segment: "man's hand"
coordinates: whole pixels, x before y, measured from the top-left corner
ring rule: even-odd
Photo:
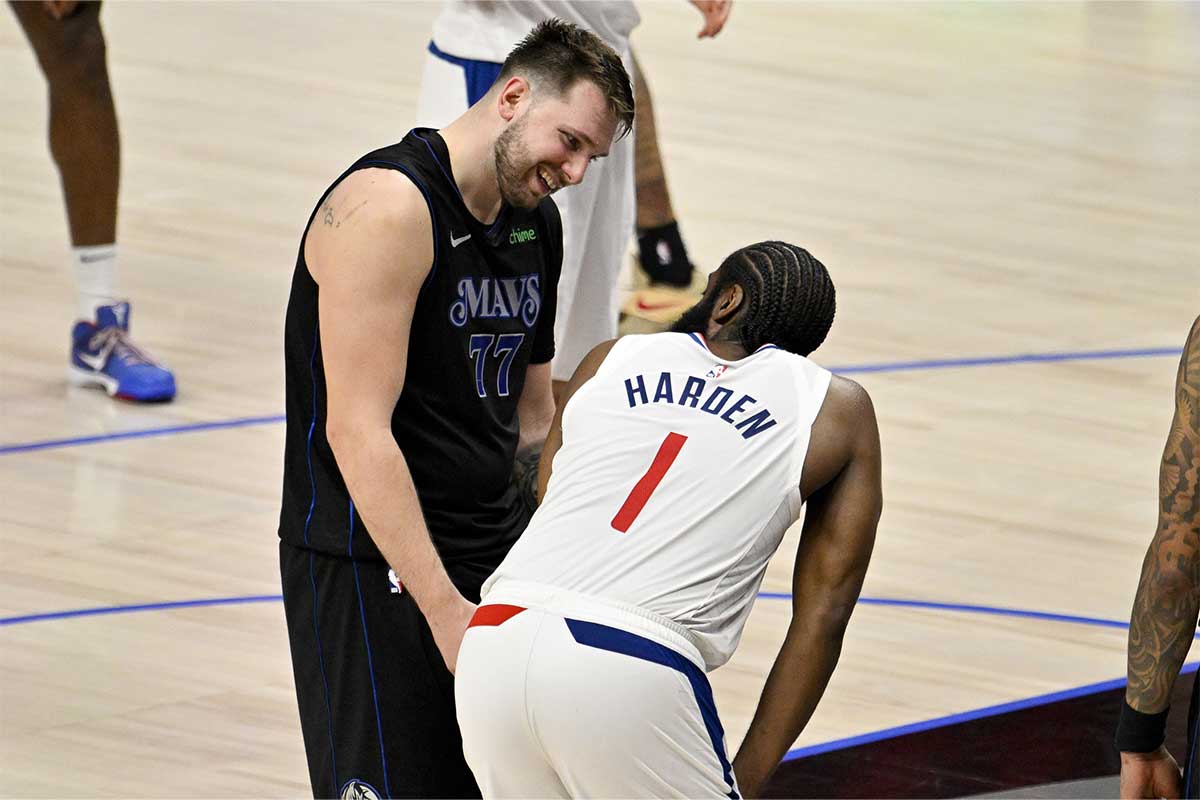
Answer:
[[[453,674],[456,670],[458,654],[467,627],[476,610],[477,606],[456,593],[455,597],[446,604],[427,612],[426,617],[437,645],[449,670]]]
[[[732,5],[732,0],[689,0],[700,12],[704,18],[704,25],[697,38],[714,37],[722,30],[731,11]]]
[[[1180,798],[1182,790],[1181,774],[1177,763],[1163,745],[1158,750],[1148,753],[1121,752],[1120,797],[1124,800],[1133,800],[1143,798]]]
[[[55,20],[62,20],[74,13],[78,5],[78,0],[42,0],[43,10]]]

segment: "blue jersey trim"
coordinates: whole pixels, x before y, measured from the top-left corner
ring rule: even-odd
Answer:
[[[456,183],[448,169],[439,158],[428,141],[424,137],[416,136],[425,144],[432,158],[442,172],[447,181],[453,188],[464,208],[466,208],[466,204]],[[495,221],[486,228],[485,235],[492,236],[506,220],[503,206]],[[475,222],[483,226],[467,209],[468,213]]]
[[[310,506],[304,528],[304,544],[309,545],[309,533],[311,521],[315,510],[316,498],[317,493],[311,455],[313,434],[315,429],[317,414],[317,396],[315,376],[315,357],[319,341],[318,335],[319,327],[314,323],[313,342],[310,357],[310,381],[312,385],[312,415],[306,443],[306,461],[310,478],[311,492]]]
[[[353,560],[353,544],[355,513],[354,503],[351,498],[349,505],[349,534],[348,555],[350,556],[354,574],[362,627],[364,644],[366,651],[369,675],[371,683],[382,767],[385,797],[391,797],[381,715],[375,674],[362,594],[357,560]]]
[[[490,61],[466,59],[448,54],[438,48],[434,42],[430,41],[428,48],[429,52],[440,59],[463,68],[467,95],[467,105],[472,106],[487,93],[495,82],[502,68],[502,64]]]
[[[333,725],[328,679],[326,673],[320,634],[318,614],[319,600],[315,577],[313,556],[310,551],[310,582],[312,590],[313,608],[313,625],[321,674],[323,683],[330,743],[331,763],[333,775],[333,785],[337,786],[336,750],[334,744]],[[314,325],[313,343],[310,358],[310,378],[313,388],[313,407],[306,448],[306,458],[312,489],[310,507],[306,520],[304,531],[304,540],[308,545],[310,526],[316,503],[316,488],[312,465],[311,450],[317,415],[317,397],[315,377],[315,357],[319,342],[318,327]]]
[[[725,751],[724,742],[724,732],[718,716],[710,685],[704,673],[692,662],[673,650],[653,641],[626,631],[604,625],[567,618],[566,623],[572,635],[578,643],[644,660],[674,669],[682,673],[690,683],[715,752],[722,767],[724,779],[730,790],[726,795],[732,800],[739,800],[733,777],[731,765]]]
[[[313,625],[317,648],[318,659],[324,690],[324,696],[327,714],[327,723],[329,739],[333,785],[338,786],[336,759],[336,749],[333,725],[329,686],[321,642],[318,617],[319,600],[317,587],[315,579],[315,553],[310,550],[310,583],[312,588],[313,610]]]

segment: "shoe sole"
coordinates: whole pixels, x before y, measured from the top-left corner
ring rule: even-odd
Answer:
[[[173,399],[175,393],[144,396],[140,397],[119,392],[119,384],[117,380],[106,375],[69,365],[67,375],[68,383],[74,386],[86,388],[101,388],[111,397],[134,402],[163,402]]]

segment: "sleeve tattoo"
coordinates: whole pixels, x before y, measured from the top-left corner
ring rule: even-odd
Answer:
[[[543,441],[519,450],[516,454],[513,467],[513,478],[524,504],[532,511],[536,510],[538,506],[537,492],[540,458],[544,443]]]
[[[1156,713],[1168,706],[1171,690],[1192,642],[1200,609],[1200,317],[1191,329],[1180,363],[1175,394],[1175,412],[1160,466],[1160,500],[1157,531],[1144,560],[1129,632],[1127,701],[1143,713]]]

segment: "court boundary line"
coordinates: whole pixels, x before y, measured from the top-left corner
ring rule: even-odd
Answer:
[[[840,366],[830,367],[830,371],[840,375],[917,371],[1015,364],[1033,364],[1171,356],[1178,357],[1182,352],[1182,348],[1160,348],[1114,349],[1090,351],[1070,351],[949,359],[936,359]],[[284,422],[285,415],[275,414],[187,424],[181,424],[94,435],[20,443],[0,444],[0,456],[132,439],[157,437],[212,430],[226,429]]]
[[[29,452],[78,446],[112,441],[173,435],[187,433],[278,423],[285,420],[285,415],[267,415],[206,422],[146,428],[112,433],[5,445],[0,446],[0,455]]]
[[[790,761],[898,737],[1057,702],[1118,688],[1126,684],[1126,678],[1117,678],[983,707],[966,711],[792,749],[785,754],[782,761]],[[166,610],[281,602],[282,594],[252,595],[97,607],[0,617],[0,627],[64,619]],[[1130,623],[1104,618],[993,606],[877,597],[859,597],[858,604],[1014,617],[1109,628],[1127,629]],[[759,592],[758,599],[789,600],[793,595],[783,592]],[[1200,662],[1184,664],[1181,675],[1196,671]],[[1200,630],[1194,636],[1200,638]]]
[[[61,619],[166,610],[272,602],[282,602],[282,594],[248,595],[92,607],[0,617],[0,627]],[[859,598],[856,604],[912,608],[928,610],[1015,617],[1098,627],[1128,629],[1129,622],[1104,618],[995,606],[868,596]],[[778,600],[790,600],[793,594],[785,592],[759,592],[755,599]],[[1195,636],[1200,639],[1200,630]]]
[[[1127,685],[1127,678],[1116,678],[984,707],[949,715],[793,749],[786,753],[781,761],[791,761],[890,739],[1017,711],[1121,688]],[[1184,664],[1179,675],[1195,673],[1200,665],[1199,661]]]

